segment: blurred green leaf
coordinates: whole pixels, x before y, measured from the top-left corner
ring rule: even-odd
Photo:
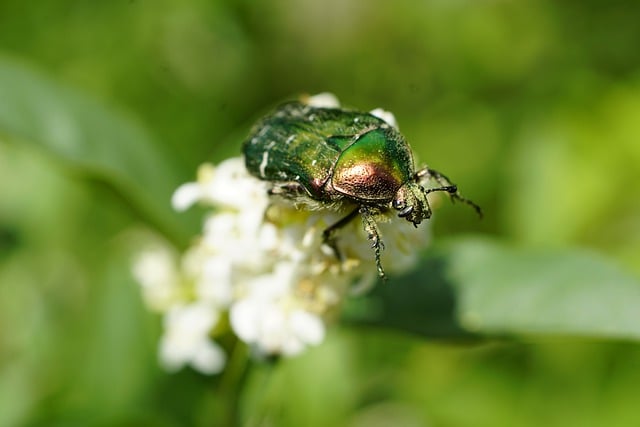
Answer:
[[[428,252],[419,268],[378,287],[369,295],[354,302],[347,310],[347,321],[389,327],[430,336],[460,336],[472,334],[554,334],[633,339],[640,339],[640,281],[620,269],[601,256],[586,251],[565,249],[544,250],[511,247],[491,240],[471,239],[458,241]]]
[[[188,234],[176,215],[171,212],[169,202],[172,192],[180,182],[177,176],[175,165],[158,149],[159,145],[135,122],[95,101],[59,84],[28,66],[0,56],[0,133],[33,144],[65,162],[73,171],[85,174],[88,178],[102,181],[114,188],[139,215],[177,243],[185,241]]]

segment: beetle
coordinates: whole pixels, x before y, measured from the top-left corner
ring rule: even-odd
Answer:
[[[280,196],[295,202],[304,202],[339,210],[352,209],[342,219],[324,230],[323,239],[340,259],[340,252],[336,243],[336,232],[359,215],[362,219],[364,229],[372,243],[379,277],[386,278],[380,257],[383,247],[375,215],[395,209],[400,217],[416,226],[433,215],[426,195],[433,192],[445,192],[453,199],[469,204],[482,216],[480,206],[461,196],[456,186],[444,174],[427,167],[415,171],[411,149],[405,139],[396,128],[377,116],[361,111],[313,106],[295,100],[281,105],[259,121],[252,129],[242,148],[247,170],[254,177],[271,183],[269,195]],[[438,183],[438,187],[426,188],[421,184],[431,179]]]

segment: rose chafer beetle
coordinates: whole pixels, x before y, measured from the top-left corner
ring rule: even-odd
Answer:
[[[380,252],[383,247],[375,216],[394,208],[400,216],[416,226],[433,214],[426,196],[432,192],[447,192],[452,199],[461,201],[471,206],[481,215],[479,206],[460,195],[456,186],[443,174],[427,167],[415,171],[411,148],[396,128],[373,114],[345,109],[317,107],[300,102],[290,102],[284,104],[258,122],[243,145],[243,152],[247,169],[254,177],[273,183],[268,193],[299,202],[314,203],[340,210],[353,206],[344,217],[323,232],[324,242],[331,246],[339,259],[340,255],[335,236],[335,232],[359,215],[374,249],[377,268],[380,277],[385,277],[380,258]],[[420,183],[433,180],[440,185],[434,188],[426,188]]]

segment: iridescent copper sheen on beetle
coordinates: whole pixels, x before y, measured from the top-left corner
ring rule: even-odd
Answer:
[[[297,201],[304,199],[339,209],[351,206],[351,210],[344,218],[324,231],[325,240],[339,257],[340,253],[336,244],[335,232],[358,215],[362,217],[364,227],[375,251],[378,272],[381,277],[385,276],[380,259],[381,242],[375,216],[390,209],[396,209],[399,215],[415,226],[432,215],[426,194],[437,191],[445,191],[453,198],[471,205],[480,213],[479,207],[459,194],[456,187],[442,174],[426,167],[415,172],[412,153],[409,146],[397,129],[381,119],[369,113],[335,108],[318,108],[298,102],[291,102],[282,105],[258,122],[243,145],[246,167],[254,177],[273,183],[269,193]],[[431,179],[435,180],[440,187],[426,189],[420,184]]]

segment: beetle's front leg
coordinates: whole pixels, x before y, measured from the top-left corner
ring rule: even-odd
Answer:
[[[427,194],[431,192],[439,191],[443,191],[448,193],[453,201],[458,200],[473,207],[480,217],[483,215],[480,207],[470,200],[463,197],[458,191],[456,185],[452,183],[450,179],[441,173],[428,167],[424,167],[416,172],[414,176],[415,182],[425,181],[432,179],[442,186],[440,187],[426,190]]]
[[[374,249],[375,259],[379,277],[384,280],[386,280],[386,275],[381,263],[381,252],[384,248],[384,245],[381,239],[377,223],[374,216],[379,213],[366,206],[361,206],[359,212],[362,218],[364,229],[368,237],[372,242],[372,248]]]
[[[290,182],[276,183],[268,190],[268,196],[278,196],[283,197],[287,199],[295,199],[300,196],[307,194],[305,188],[300,183],[293,181]]]

